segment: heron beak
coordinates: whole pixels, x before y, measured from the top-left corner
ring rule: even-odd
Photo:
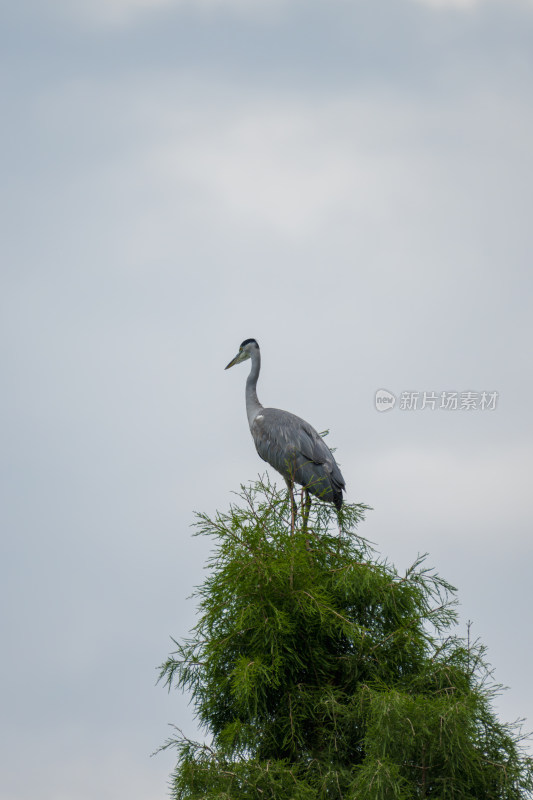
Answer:
[[[241,353],[238,353],[230,362],[225,368],[226,370],[238,363],[239,363],[240,359]]]

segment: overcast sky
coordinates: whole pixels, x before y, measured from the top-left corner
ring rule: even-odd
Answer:
[[[118,0],[20,0],[3,8],[0,29],[2,247],[1,270],[1,552],[1,800],[142,800],[165,797],[174,754],[148,757],[167,737],[171,722],[196,735],[188,700],[155,686],[156,668],[195,622],[195,602],[186,599],[204,578],[210,543],[190,537],[195,510],[226,509],[235,489],[264,470],[249,434],[243,401],[247,365],[223,372],[244,338],[255,337],[263,348],[259,400],[297,413],[330,436],[347,483],[347,499],[374,507],[361,531],[402,571],[421,553],[459,591],[461,618],[487,646],[496,681],[510,686],[497,705],[504,721],[526,716],[533,729],[532,644],[532,411],[533,3],[525,0]],[[472,392],[478,408],[439,409],[441,392]],[[395,409],[379,414],[373,400],[379,388],[397,396]],[[401,408],[402,393],[419,393],[417,409]],[[481,409],[481,393],[497,392],[496,407]],[[420,408],[424,393],[438,397],[435,408]]]

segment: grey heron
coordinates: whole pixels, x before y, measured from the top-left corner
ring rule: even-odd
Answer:
[[[251,367],[246,384],[246,407],[249,426],[259,456],[283,476],[289,489],[292,514],[291,529],[294,525],[296,509],[293,493],[294,483],[302,485],[304,489],[324,501],[333,503],[339,511],[342,505],[345,482],[333,455],[322,438],[310,424],[294,414],[275,408],[264,408],[258,399],[256,390],[261,364],[260,349],[256,340],[252,338],[243,341],[236,356],[224,369],[229,368],[251,358]],[[310,499],[306,493],[306,507],[308,516]]]

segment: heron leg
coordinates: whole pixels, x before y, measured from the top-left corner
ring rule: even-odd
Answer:
[[[303,500],[302,501],[303,530],[306,530],[311,506],[311,499],[309,491],[305,487],[302,491]]]
[[[295,522],[297,511],[297,506],[294,498],[293,487],[293,482],[286,478],[285,479],[288,488],[291,506],[291,534],[295,533],[294,532]]]

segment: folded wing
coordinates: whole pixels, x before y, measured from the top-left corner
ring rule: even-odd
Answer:
[[[272,408],[263,408],[253,421],[251,429],[257,451],[261,458],[271,465],[284,477],[305,487],[313,494],[325,501],[333,503],[339,510],[343,503],[342,492],[345,487],[345,482],[338,466],[331,452],[319,434],[304,420],[286,411]]]

